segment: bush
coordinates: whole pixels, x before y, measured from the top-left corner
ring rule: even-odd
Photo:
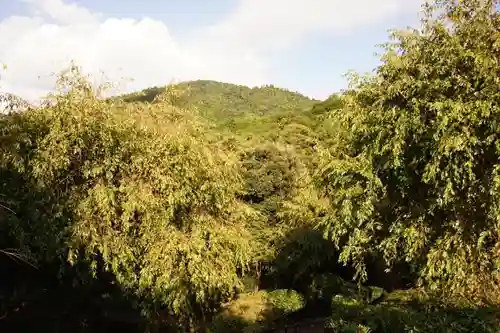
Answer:
[[[285,315],[299,310],[304,307],[305,304],[303,296],[297,292],[293,290],[273,290],[267,294],[267,300],[272,306],[277,316]]]

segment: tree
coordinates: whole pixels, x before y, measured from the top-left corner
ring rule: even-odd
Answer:
[[[383,62],[372,77],[351,76],[351,85],[344,97],[344,108],[333,113],[336,136],[318,181],[330,198],[335,213],[323,222],[327,234],[342,251],[340,261],[353,263],[362,279],[366,278],[365,262],[369,256],[383,256],[389,267],[399,261],[405,261],[418,271],[422,282],[432,287],[455,292],[496,290],[495,275],[500,273],[500,95],[498,91],[500,80],[500,17],[497,0],[438,0],[424,7],[424,17],[421,28],[394,32],[382,58]]]
[[[162,103],[139,106],[102,100],[75,68],[60,79],[62,94],[55,96],[53,105],[1,117],[0,163],[1,191],[9,194],[17,206],[15,218],[7,217],[2,226],[13,235],[19,247],[29,249],[41,263],[68,261],[76,265],[88,265],[90,271],[98,278],[110,273],[122,288],[142,299],[144,309],[162,309],[185,329],[207,318],[242,285],[240,278],[253,257],[254,245],[246,223],[253,211],[235,197],[243,185],[238,174],[237,157],[203,140],[204,127],[188,114]]]

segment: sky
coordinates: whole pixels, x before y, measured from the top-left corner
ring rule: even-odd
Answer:
[[[0,92],[10,92],[31,101],[39,98],[54,89],[56,73],[68,68],[72,61],[98,82],[105,79],[119,84],[122,93],[180,81],[206,79],[255,86],[270,84],[296,91],[317,99],[323,99],[347,86],[344,74],[349,71],[368,72],[374,69],[380,60],[373,53],[380,51],[375,45],[388,41],[388,29],[418,26],[418,14],[422,0],[140,0],[0,0],[0,62],[8,67],[0,73]]]

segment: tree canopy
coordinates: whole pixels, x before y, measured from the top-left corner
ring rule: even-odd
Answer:
[[[389,43],[381,65],[371,77],[352,77],[351,86],[344,96],[344,106],[335,113],[336,134],[328,163],[318,179],[331,199],[335,212],[324,222],[329,235],[342,249],[341,260],[354,262],[361,274],[366,255],[383,255],[388,264],[404,260],[419,271],[423,280],[432,286],[452,290],[491,288],[496,286],[493,276],[499,272],[500,248],[498,190],[499,129],[497,123],[500,110],[498,89],[499,77],[499,14],[492,1],[439,1],[428,8],[421,28],[393,32],[394,42]]]

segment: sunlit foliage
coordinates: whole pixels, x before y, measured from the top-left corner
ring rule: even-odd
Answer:
[[[352,77],[350,90],[344,96],[344,107],[333,115],[336,132],[328,161],[319,180],[331,199],[335,212],[324,222],[329,236],[342,249],[341,260],[355,264],[362,278],[366,277],[363,263],[368,256],[383,256],[389,265],[399,261],[407,261],[430,287],[478,296],[498,288],[495,278],[500,268],[500,228],[498,196],[500,144],[498,121],[500,109],[498,89],[500,71],[500,15],[495,7],[496,1],[439,1],[428,7],[421,28],[393,32],[394,43],[389,43],[381,65],[372,77]]]

